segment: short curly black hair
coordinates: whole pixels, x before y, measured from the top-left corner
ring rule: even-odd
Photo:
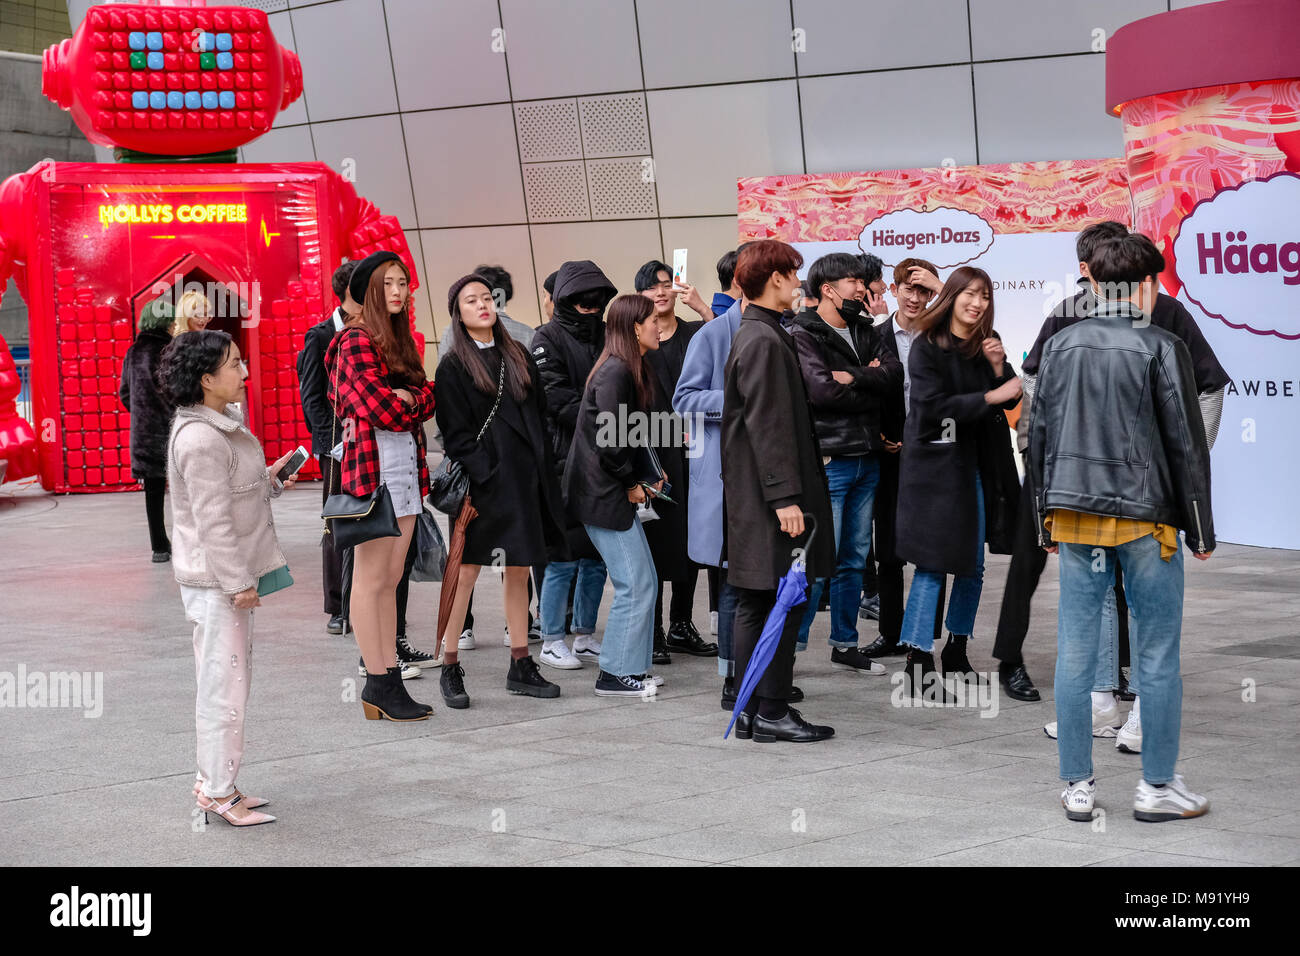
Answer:
[[[177,336],[163,349],[157,374],[158,382],[164,397],[173,407],[183,407],[202,403],[204,396],[201,379],[204,374],[215,374],[226,359],[234,341],[228,333],[214,330],[188,331]]]

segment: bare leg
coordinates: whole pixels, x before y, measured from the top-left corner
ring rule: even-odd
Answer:
[[[414,526],[414,515],[397,519],[403,534],[400,538],[383,537],[361,543],[354,548],[351,599],[351,619],[359,650],[367,671],[379,676],[396,663],[396,615],[395,596],[396,584],[400,579],[410,535]],[[397,574],[392,573],[396,564]]]
[[[528,576],[531,569],[527,566],[507,566],[504,570],[504,609],[509,632],[512,651],[527,647],[528,639]]]
[[[402,536],[398,538],[384,539],[393,542],[386,574],[385,598],[379,605],[380,633],[383,639],[383,649],[387,668],[397,666],[396,649],[397,621],[396,602],[396,591],[402,579],[417,515],[398,517],[398,526]]]

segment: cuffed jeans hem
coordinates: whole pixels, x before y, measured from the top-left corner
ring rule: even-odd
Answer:
[[[1060,780],[1068,784],[1074,782],[1086,781],[1093,780],[1095,775],[1093,769],[1090,768],[1085,772],[1078,774],[1067,774],[1063,772],[1060,775]]]
[[[587,636],[595,634],[595,627],[572,627],[570,630],[570,634],[574,636]]]

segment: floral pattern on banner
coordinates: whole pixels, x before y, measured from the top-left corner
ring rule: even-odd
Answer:
[[[1300,80],[1247,83],[1195,89],[1142,98],[1125,104],[1122,108],[1128,173],[1136,211],[1136,229],[1154,238],[1168,261],[1161,282],[1172,296],[1183,287],[1177,276],[1173,247],[1181,223],[1199,201],[1248,180],[1264,179],[1278,172],[1300,172]]]
[[[738,179],[739,240],[771,239],[793,242],[856,240],[865,224],[895,209],[931,210],[946,207],[968,211],[983,217],[998,234],[1075,231],[1102,218],[1130,222],[1130,199],[1125,160],[1117,159],[1017,163],[825,174],[802,174]]]

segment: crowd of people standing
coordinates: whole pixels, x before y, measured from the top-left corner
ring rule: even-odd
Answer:
[[[988,551],[1013,555],[993,652],[1002,689],[1016,700],[1039,700],[1021,654],[1032,592],[1049,552],[1061,551],[1062,581],[1055,696],[1064,806],[1071,819],[1091,818],[1094,797],[1089,736],[1117,737],[1116,695],[1137,694],[1125,749],[1143,754],[1135,811],[1141,820],[1203,814],[1208,804],[1174,773],[1181,703],[1177,657],[1182,595],[1181,533],[1198,559],[1214,550],[1207,455],[1227,378],[1184,309],[1155,289],[1164,262],[1154,244],[1114,222],[1087,228],[1078,242],[1083,289],[1045,322],[1021,378],[994,328],[993,279],[977,267],[958,267],[943,281],[932,262],[905,258],[887,280],[877,257],[830,253],[807,266],[793,247],[770,239],[747,243],[718,261],[719,292],[710,304],[657,259],[644,264],[624,295],[592,260],[565,262],[542,283],[547,321],[535,331],[503,315],[513,288],[503,269],[481,265],[447,290],[450,323],[434,378],[426,376],[409,329],[410,274],[392,252],[342,265],[333,279],[340,306],[307,334],[299,364],[304,410],[324,480],[323,494],[366,496],[385,486],[399,530],[339,554],[327,534],[321,548],[326,630],[354,633],[366,682],[360,696],[366,718],[425,721],[434,708],[410,698],[403,680],[437,667],[445,706],[470,706],[463,652],[473,647],[473,590],[485,565],[502,573],[510,692],[548,700],[562,693],[537,665],[572,671],[596,661],[596,696],[653,697],[675,653],[717,659],[721,707],[728,711],[778,605],[778,586],[796,561],[807,573],[806,604],[785,613],[775,650],[736,722],[736,736],[760,742],[828,740],[835,730],[803,718],[792,670],[827,590],[831,667],[856,676],[885,675],[884,658],[902,655],[909,694],[949,702],[954,681],[987,681],[969,660]],[[246,370],[229,335],[200,330],[153,342],[136,344],[156,367],[163,400],[153,417],[170,422],[163,469],[172,491],[173,535],[191,548],[175,569],[194,634],[199,687],[199,806],[241,826],[273,820],[234,788],[248,672],[212,663],[249,656],[253,607],[287,578],[268,503],[288,483],[266,466],[238,408]],[[435,421],[445,456],[463,470],[477,517],[467,524],[454,602],[430,653],[407,639],[405,607],[416,521],[430,488],[424,426]],[[714,644],[695,628],[695,592],[705,571]],[[1008,415],[1019,409],[1027,476],[1022,489]],[[609,425],[674,416],[691,425],[669,432]],[[858,621],[877,616],[880,634],[863,646]],[[613,593],[602,635],[595,634],[607,577]],[[142,455],[138,477],[157,482],[158,465]],[[123,397],[134,405],[146,389],[124,380]],[[157,506],[145,485],[154,549]],[[1122,674],[1119,633],[1132,660]],[[915,568],[904,602],[904,564]]]

